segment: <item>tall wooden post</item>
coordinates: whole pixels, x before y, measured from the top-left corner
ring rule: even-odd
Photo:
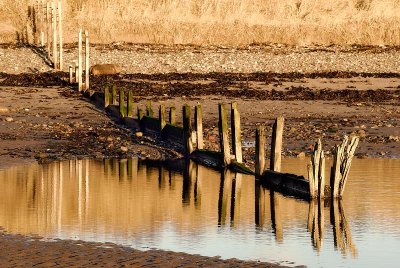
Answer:
[[[160,128],[160,132],[162,131],[166,124],[166,110],[164,105],[162,104],[160,104],[159,109],[159,114]]]
[[[127,116],[129,117],[133,117],[133,94],[132,90],[129,90],[128,92],[127,109]]]
[[[49,60],[51,56],[51,16],[50,18],[51,11],[49,3],[50,2],[46,2],[46,25],[47,39],[46,37],[47,45],[47,53]]]
[[[90,50],[89,41],[89,35],[88,31],[85,31],[85,89],[88,90],[89,90],[90,83],[89,82],[90,77],[89,75],[90,69],[90,65],[89,48]]]
[[[144,111],[138,107],[137,110],[137,114],[139,122],[141,119],[142,121],[142,119],[144,115]]]
[[[45,9],[44,0],[42,0],[41,3],[40,14],[41,12],[40,23],[40,29],[41,47],[43,47],[45,46],[44,31],[45,26],[44,22],[45,16]]]
[[[117,87],[118,86],[114,85],[112,87],[112,100],[111,100],[113,105],[117,105]]]
[[[80,92],[83,88],[83,82],[82,71],[83,73],[82,66],[82,29],[80,29],[78,35],[78,89]]]
[[[52,26],[53,46],[53,68],[57,70],[58,68],[58,61],[57,42],[57,18],[56,7],[54,3],[54,0],[52,0],[51,4],[51,8]]]
[[[176,123],[176,108],[173,106],[172,106],[169,111],[169,122],[171,125],[175,125]]]
[[[282,148],[283,134],[284,118],[282,117],[278,117],[275,122],[273,126],[272,140],[271,145],[271,153],[270,166],[270,170],[276,171],[279,172],[281,171],[281,154]]]
[[[225,166],[229,165],[231,161],[231,159],[229,141],[228,127],[226,110],[225,109],[224,104],[220,103],[219,104],[219,126],[220,146],[221,152],[223,156],[223,162]]]
[[[146,115],[150,117],[153,117],[153,113],[152,104],[150,100],[146,102]]]
[[[73,82],[73,69],[71,65],[69,67],[69,83],[72,84]]]
[[[120,117],[122,117],[122,118],[126,116],[125,100],[124,97],[124,90],[122,89],[120,89],[119,96],[119,107]]]
[[[336,145],[336,149],[333,161],[333,165],[331,171],[331,184],[330,182],[331,188],[331,194],[332,198],[338,198],[339,196],[339,186],[341,179],[341,174],[340,169],[341,165],[342,153],[342,146],[338,145],[337,147]]]
[[[240,115],[238,111],[237,105],[236,101],[231,104],[231,123],[232,137],[232,141],[233,153],[237,162],[241,163],[243,162],[242,149],[241,133],[240,120]]]
[[[58,3],[58,16],[59,22],[58,20],[59,26],[58,24],[59,42],[59,70],[62,71],[63,69],[63,40],[62,21],[62,9],[61,0],[59,0]]]
[[[265,148],[266,144],[265,127],[263,126],[258,126],[256,130],[256,141],[255,146],[256,154],[255,169],[255,173],[258,175],[262,175],[265,169]]]
[[[196,131],[197,149],[201,149],[200,150],[204,148],[203,133],[202,114],[202,109],[201,104],[197,104],[195,107],[195,123]]]
[[[183,107],[183,122],[184,136],[185,152],[186,156],[190,155],[193,151],[192,132],[191,112],[191,109],[189,105],[185,104]]]
[[[323,151],[322,150],[321,154],[319,172],[319,197],[320,199],[324,199],[325,193],[325,156]]]
[[[104,104],[106,109],[110,104],[110,94],[109,85],[107,84],[104,89]]]

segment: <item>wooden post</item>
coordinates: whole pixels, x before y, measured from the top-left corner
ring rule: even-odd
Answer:
[[[324,199],[325,191],[325,158],[324,153],[322,150],[321,152],[319,166],[319,197],[320,199]]]
[[[200,150],[204,148],[203,133],[202,114],[202,109],[201,104],[197,104],[195,107],[195,121],[196,133],[197,149],[201,149]]]
[[[275,122],[273,126],[271,149],[270,170],[271,170],[279,172],[281,171],[281,154],[282,148],[283,134],[284,118],[282,117],[278,117]]]
[[[192,130],[191,113],[191,109],[189,105],[185,104],[183,107],[183,122],[184,136],[185,152],[186,156],[190,155],[193,151],[192,134],[191,136]]]
[[[357,137],[353,137],[350,143],[346,149],[346,157],[345,157],[342,165],[344,169],[343,170],[343,174],[342,179],[339,186],[339,193],[340,197],[342,197],[344,192],[345,187],[348,177],[349,172],[354,154],[359,142],[359,138]]]
[[[176,108],[173,106],[172,106],[169,111],[169,122],[171,125],[175,125],[176,123]]]
[[[63,69],[63,39],[62,22],[62,11],[61,0],[59,0],[58,3],[58,9],[59,27],[58,31],[59,35],[59,70],[62,71]]]
[[[231,120],[232,140],[233,153],[235,156],[235,158],[238,163],[242,163],[243,162],[242,149],[241,132],[240,121],[240,115],[237,108],[237,104],[236,102],[232,102],[231,107]]]
[[[112,103],[113,105],[117,105],[117,86],[115,85],[113,85],[112,90]]]
[[[69,65],[69,83],[72,84],[73,82],[73,70],[71,65]]]
[[[146,115],[150,117],[153,117],[153,113],[152,104],[150,100],[149,99],[146,103]]]
[[[312,162],[310,161],[308,165],[307,166],[308,175],[309,181],[309,186],[310,196],[312,199],[316,197],[315,194],[316,194],[315,187],[313,172]]]
[[[122,118],[126,116],[125,100],[124,97],[124,90],[122,89],[120,89],[119,96],[119,107],[120,117],[122,117]]]
[[[319,188],[320,168],[320,162],[321,158],[322,148],[321,140],[319,138],[314,147],[314,149],[313,154],[311,158],[312,165],[312,169],[313,173],[312,172],[313,177],[312,181],[314,185],[313,188],[315,192],[312,196],[316,197],[320,193]]]
[[[89,48],[90,50],[89,43],[89,36],[88,31],[85,31],[85,89],[88,90],[89,90],[90,82],[89,84],[90,75],[89,77],[90,67]]]
[[[162,131],[166,124],[166,113],[165,106],[162,104],[160,104],[159,109],[159,114],[160,128],[160,132]]]
[[[73,66],[75,77],[74,82],[75,84],[78,83],[79,78],[78,77],[79,73],[79,69],[77,65],[76,66],[76,61],[74,61],[74,68]]]
[[[340,145],[336,146],[336,149],[334,157],[333,164],[331,171],[331,194],[332,198],[338,198],[339,194],[339,186],[341,178],[341,174],[340,169],[342,153],[342,148]]]
[[[57,20],[56,15],[57,17],[56,8],[56,7],[54,3],[54,0],[52,0],[51,5],[51,9],[52,25],[53,43],[53,68],[57,70],[58,68],[58,61],[57,42]]]
[[[139,122],[141,119],[142,121],[142,119],[144,115],[144,111],[142,109],[138,108],[137,110],[137,114]]]
[[[266,144],[265,127],[263,126],[258,126],[256,129],[256,136],[255,151],[256,156],[255,163],[255,171],[256,175],[262,175],[265,169],[265,148]]]
[[[104,103],[106,109],[110,104],[110,96],[109,85],[107,84],[104,89]]]
[[[128,92],[127,109],[127,116],[129,117],[133,117],[133,94],[132,90],[129,90]]]
[[[41,41],[41,47],[43,47],[45,46],[44,33],[44,25],[45,11],[44,0],[41,1],[41,6],[40,10],[41,14],[40,21],[40,25]]]
[[[47,2],[46,5],[46,25],[47,39],[46,37],[47,45],[47,54],[49,59],[50,59],[51,53],[51,21],[50,14],[51,14],[49,2]]]
[[[219,104],[219,126],[220,146],[221,152],[223,156],[223,162],[225,166],[229,165],[231,161],[231,159],[229,141],[228,127],[226,110],[225,109],[224,104],[220,103]]]
[[[83,82],[82,71],[83,73],[82,66],[82,29],[80,29],[78,35],[78,89],[80,92],[83,88]]]

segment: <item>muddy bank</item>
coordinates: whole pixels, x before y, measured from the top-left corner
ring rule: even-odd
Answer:
[[[26,237],[18,235],[13,235],[5,233],[0,230],[0,265],[3,267],[71,267],[92,267],[94,266],[119,267],[209,267],[213,266],[222,267],[285,267],[275,264],[266,263],[251,261],[242,261],[235,259],[222,260],[218,257],[206,257],[198,255],[192,255],[184,253],[178,253],[167,251],[155,250],[141,251],[126,247],[110,243],[95,243],[80,241],[62,240],[44,241],[37,237]]]

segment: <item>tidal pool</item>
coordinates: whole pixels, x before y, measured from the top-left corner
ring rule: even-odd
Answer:
[[[272,262],[288,265],[306,265],[312,267],[348,267],[395,266],[400,260],[400,159],[354,159],[343,200],[334,202],[307,202],[284,196],[258,185],[253,176],[237,174],[226,172],[222,174],[192,163],[182,174],[163,168],[146,165],[135,159],[87,160],[60,161],[43,165],[36,164],[0,170],[0,228],[10,233],[41,236],[47,239],[72,239],[101,242],[111,242],[144,250],[154,248],[212,256]],[[283,171],[302,175],[306,174],[307,159],[283,159]]]

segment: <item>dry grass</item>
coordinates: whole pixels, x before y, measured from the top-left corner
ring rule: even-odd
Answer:
[[[335,44],[400,45],[400,0],[227,0],[63,0],[66,41],[75,41],[76,27],[88,28],[95,42],[103,42],[124,41],[138,43],[162,43],[166,44],[177,43],[236,45],[252,43],[280,43],[301,45],[312,44]],[[26,6],[29,0],[0,0],[0,22],[6,22],[17,30],[24,24]],[[5,34],[0,31],[0,41]]]

